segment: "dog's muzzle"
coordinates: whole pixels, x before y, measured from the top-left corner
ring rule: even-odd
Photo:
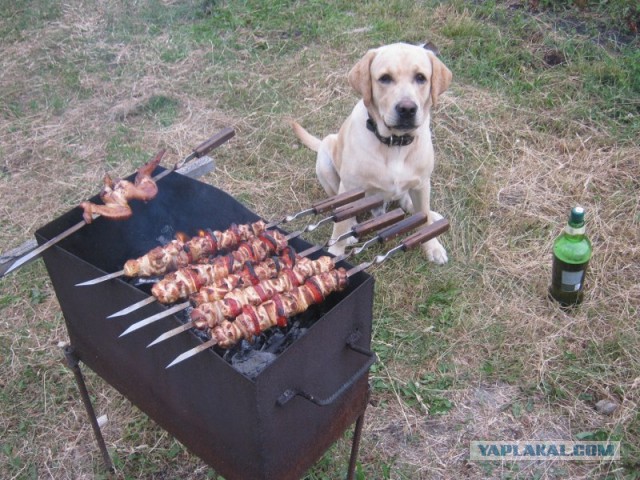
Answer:
[[[399,129],[411,129],[415,128],[416,117],[418,110],[418,105],[414,102],[410,100],[404,100],[395,105],[395,109],[397,120],[396,125],[395,123],[394,128]]]

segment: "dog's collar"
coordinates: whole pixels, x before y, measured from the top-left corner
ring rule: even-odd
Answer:
[[[377,139],[382,143],[388,146],[406,146],[412,143],[415,137],[411,135],[407,134],[399,136],[393,135],[386,137],[382,136],[378,131],[377,126],[373,119],[368,118],[366,124],[367,129],[374,133]]]

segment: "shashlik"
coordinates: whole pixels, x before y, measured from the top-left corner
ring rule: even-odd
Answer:
[[[229,348],[243,339],[251,340],[257,335],[274,326],[287,326],[288,318],[303,312],[312,304],[322,302],[330,293],[343,290],[347,287],[350,277],[363,271],[374,265],[381,264],[393,255],[401,251],[408,251],[448,230],[450,224],[444,219],[440,219],[416,232],[403,240],[400,244],[381,255],[377,255],[373,260],[359,264],[347,271],[342,268],[336,269],[310,278],[304,284],[291,291],[274,295],[271,299],[257,306],[248,306],[244,307],[241,314],[232,322],[226,320],[210,330],[211,338],[203,343],[177,356],[166,368],[170,368],[213,346],[218,345],[223,348]],[[153,341],[152,345],[162,340],[166,334]]]
[[[337,222],[354,216],[365,211],[382,205],[383,201],[381,196],[373,196],[350,205],[345,205],[356,199],[364,196],[364,190],[355,190],[340,194],[315,204],[310,208],[300,212],[292,216],[288,216],[280,220],[264,225],[263,230],[269,229],[281,223],[290,221],[297,217],[312,213],[320,213],[329,209],[336,207],[335,211],[329,216],[317,223],[312,225],[308,225],[304,230],[297,232],[299,234],[316,229],[321,225],[329,221],[333,221]],[[84,286],[93,285],[131,273],[135,273],[137,265],[134,263],[132,267],[126,273],[124,268],[119,271],[110,273],[93,279],[76,284],[76,286]],[[169,259],[178,254],[181,246],[178,242],[174,242],[169,248],[172,252]],[[164,251],[160,250],[152,254],[156,257],[160,258],[164,257]],[[117,312],[110,317],[123,315],[125,313]],[[163,272],[150,272],[150,275],[162,274]],[[128,313],[134,310],[126,309],[124,310]],[[357,235],[354,230],[354,235]]]
[[[199,292],[191,295],[190,300],[179,303],[164,311],[138,321],[128,327],[120,336],[123,336],[147,325],[187,308],[191,305],[196,306],[203,302],[221,298],[235,289],[257,284],[262,280],[278,276],[283,268],[291,268],[300,257],[291,247],[287,247],[277,256],[270,257],[266,260],[256,264],[247,261],[243,268],[238,272],[221,279],[216,280],[214,284],[201,288]],[[164,334],[162,338],[158,338],[158,342],[187,330],[192,326],[193,322],[189,321],[181,331],[174,330],[170,333]],[[157,300],[153,296],[149,299]]]
[[[348,285],[348,278],[347,271],[343,268],[338,268],[309,278],[301,285],[292,290],[277,294],[270,299],[257,306],[250,305],[243,308],[241,314],[236,317],[234,321],[225,320],[211,330],[212,341],[223,348],[229,348],[243,339],[251,340],[255,336],[274,326],[286,327],[289,318],[305,311],[313,304],[319,304],[331,293],[343,290]]]
[[[162,269],[164,264],[180,267],[186,266],[197,260],[200,250],[210,254],[215,254],[217,250],[213,237],[203,233],[201,242],[190,248],[185,248],[186,254],[181,252],[179,239],[164,247],[158,247],[140,259],[128,261],[124,267],[124,274],[128,276],[139,275],[142,267],[149,271],[145,275],[157,275],[165,273]],[[372,196],[336,210],[333,214],[313,225],[309,225],[300,233],[313,230],[323,223],[330,221],[340,221],[382,204],[384,200],[379,196]],[[262,222],[257,222],[251,225],[242,225],[237,228],[242,230],[241,234],[253,229],[255,236],[263,233],[269,225]],[[336,196],[326,205],[333,205],[340,196]],[[242,239],[247,240],[246,235]]]
[[[293,267],[300,258],[292,247],[287,247],[281,252],[279,256],[272,256],[258,263],[246,262],[243,268],[239,271],[221,279],[217,280],[213,283],[202,287],[196,292],[189,295],[189,303],[192,307],[196,307],[204,303],[212,302],[220,299],[235,289],[254,285],[264,280],[278,276],[283,269]]]
[[[83,218],[88,225],[92,222],[94,214],[117,220],[123,220],[129,218],[132,214],[132,210],[127,201],[135,199],[145,201],[153,199],[158,193],[156,182],[152,179],[151,174],[159,164],[166,151],[162,149],[152,160],[138,169],[137,174],[133,183],[123,179],[114,182],[108,174],[104,176],[104,185],[100,193],[100,197],[105,205],[97,205],[88,201],[81,202],[80,207],[84,209]]]
[[[266,223],[262,221],[258,221],[251,224],[238,225],[234,224],[224,231],[202,231],[196,236],[188,240],[180,237],[163,246],[156,247],[144,255],[136,259],[129,259],[124,266],[124,275],[129,277],[142,276],[152,276],[161,275],[173,270],[184,267],[210,255],[214,255],[221,251],[235,248],[241,242],[261,234],[265,231]]]
[[[257,284],[235,289],[221,297],[204,302],[199,303],[191,313],[192,325],[202,330],[206,328],[213,328],[226,319],[232,319],[238,316],[245,305],[259,305],[277,294],[292,290],[301,285],[310,277],[333,270],[335,266],[333,259],[327,256],[323,256],[314,261],[305,257],[300,257],[294,266],[283,269],[276,277],[263,280]],[[212,298],[202,293],[198,293],[197,300]]]
[[[218,280],[237,272],[242,269],[247,261],[256,263],[282,251],[287,247],[288,241],[284,235],[277,231],[272,231],[268,234],[263,233],[239,244],[237,250],[233,251],[226,255],[214,258],[211,263],[193,264],[168,274],[152,287],[152,294],[159,301],[163,303],[172,303],[182,299],[186,299],[191,294],[199,291],[203,286],[213,284]]]
[[[392,225],[378,234],[375,239],[381,242],[387,241],[425,222],[428,217],[423,214],[416,214],[397,223],[393,223],[403,216],[402,211],[398,209],[381,216],[358,225],[352,228],[352,233],[359,236],[385,226]],[[226,284],[223,288],[217,287],[203,287],[198,294],[192,294],[191,302],[183,302],[163,312],[152,315],[131,325],[123,334],[124,335],[136,330],[189,307],[190,303],[194,306],[204,302],[219,300],[229,292]],[[159,336],[149,346],[159,343],[183,332],[194,326],[194,319]],[[348,255],[332,258],[333,266],[353,253],[353,249]],[[220,309],[216,307],[213,319],[220,319]],[[279,292],[267,287],[270,294]],[[265,301],[265,295],[254,295],[254,299],[260,296]],[[210,328],[216,320],[210,320]],[[311,254],[309,250],[304,254]],[[198,322],[201,327],[203,322]],[[154,296],[149,298],[155,300]]]

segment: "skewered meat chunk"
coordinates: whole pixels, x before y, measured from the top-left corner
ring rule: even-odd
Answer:
[[[139,168],[133,184],[129,181],[121,179],[114,183],[110,176],[106,175],[104,179],[104,186],[100,193],[101,199],[105,205],[97,205],[87,201],[81,203],[80,207],[84,209],[83,218],[87,224],[92,223],[94,213],[115,220],[123,220],[129,218],[132,213],[131,208],[127,202],[132,199],[146,201],[153,199],[157,194],[158,190],[157,186],[151,175],[160,162],[166,151],[162,149],[151,161]]]
[[[229,348],[243,339],[251,340],[255,336],[274,326],[286,326],[288,318],[306,311],[310,305],[320,303],[331,293],[343,290],[348,284],[347,270],[339,268],[309,278],[304,284],[290,291],[274,295],[271,299],[257,306],[245,306],[233,322],[225,320],[211,330],[211,335],[218,345],[224,348]]]
[[[190,295],[189,300],[192,306],[196,307],[204,303],[213,302],[221,299],[234,289],[256,284],[263,280],[276,277],[283,268],[292,268],[301,257],[296,254],[294,249],[290,247],[286,247],[280,254],[280,256],[273,256],[257,264],[246,262],[243,268],[238,272],[218,280],[212,284],[204,286],[197,292]]]
[[[241,242],[261,234],[265,231],[266,224],[262,220],[251,224],[239,225],[232,224],[226,231],[200,231],[199,235],[188,240],[179,238],[166,245],[156,247],[141,257],[127,261],[124,266],[124,274],[129,277],[161,275],[179,268],[185,267],[210,255],[215,255],[220,251],[233,249]]]
[[[180,269],[167,275],[152,287],[152,293],[156,299],[162,303],[172,303],[184,299],[204,286],[213,284],[218,280],[241,270],[247,261],[255,263],[262,261],[272,255],[280,252],[287,247],[287,238],[278,231],[273,231],[268,234],[264,233],[239,244],[237,249],[224,256],[215,257],[211,263],[191,265]]]
[[[124,275],[129,277],[148,276],[152,276],[159,272],[176,270],[181,265],[188,261],[188,257],[184,251],[184,241],[178,238],[163,246],[155,247],[146,254],[134,260],[128,260],[124,266]]]
[[[307,258],[300,258],[294,267],[283,269],[277,277],[266,279],[257,284],[235,289],[216,301],[203,303],[191,312],[191,318],[195,327],[200,329],[213,328],[225,319],[233,319],[241,313],[243,307],[247,305],[259,305],[279,293],[290,291],[304,283],[304,281],[312,276],[332,270],[334,266],[332,257],[324,256],[316,260],[311,260]]]

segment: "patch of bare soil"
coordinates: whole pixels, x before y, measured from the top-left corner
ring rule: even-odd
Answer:
[[[614,46],[628,45],[637,40],[640,26],[640,8],[629,7],[625,15],[617,19],[606,18],[596,13],[589,6],[587,0],[575,0],[575,5],[562,10],[558,7],[555,9],[547,4],[543,4],[538,0],[516,0],[508,2],[510,10],[523,10],[535,15],[543,15],[552,28],[568,33],[576,33],[583,36],[600,45]]]
[[[366,413],[365,432],[366,443],[361,455],[366,463],[369,450],[367,444],[372,443],[376,451],[384,453],[389,462],[394,463],[395,469],[417,472],[415,480],[484,479],[501,479],[516,472],[524,478],[569,479],[567,462],[552,459],[511,462],[475,462],[469,460],[470,441],[573,440],[571,418],[556,416],[542,398],[524,401],[519,388],[503,383],[493,384],[480,384],[472,388],[449,392],[448,396],[456,406],[444,416],[421,415],[400,406],[384,407],[369,406]],[[570,468],[570,479],[591,479],[595,469],[593,464],[584,463],[580,465],[573,463]]]

